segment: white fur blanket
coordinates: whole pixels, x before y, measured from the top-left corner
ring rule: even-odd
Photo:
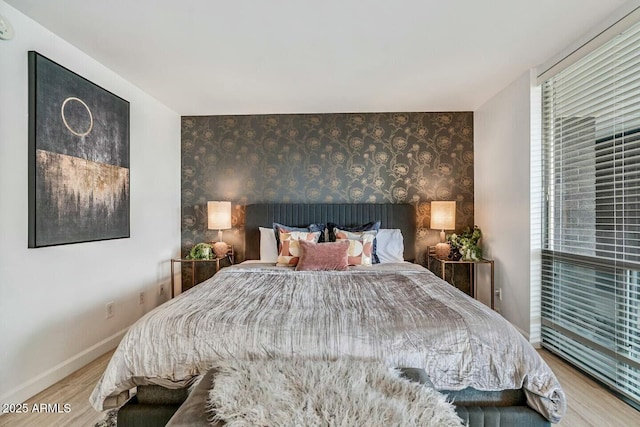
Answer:
[[[401,378],[398,371],[380,363],[356,360],[318,361],[299,359],[252,360],[229,360],[216,365],[217,371],[209,395],[208,409],[212,415],[212,423],[224,421],[228,427],[255,426],[436,426],[440,427],[463,426],[452,405],[445,397],[430,387]]]

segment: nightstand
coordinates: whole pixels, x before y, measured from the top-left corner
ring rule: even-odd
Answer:
[[[469,265],[469,275],[470,293],[473,298],[477,300],[477,288],[476,284],[477,274],[477,266],[483,264],[488,264],[490,267],[490,284],[491,302],[490,307],[494,310],[495,295],[494,272],[494,260],[486,259],[483,258],[478,260],[463,260],[461,259],[456,261],[445,258],[441,258],[435,255],[435,247],[429,247],[429,253],[427,259],[427,267],[430,271],[432,261],[440,264],[440,277],[445,281],[446,273],[446,269],[447,265],[451,265],[451,275],[453,278],[454,270],[456,265]]]
[[[175,271],[174,265],[179,262],[182,266],[186,264],[191,266],[192,276],[192,287],[196,285],[196,270],[197,266],[205,264],[215,264],[215,269],[214,274],[220,270],[219,269],[228,265],[233,265],[235,258],[233,245],[228,245],[228,251],[226,256],[219,258],[219,257],[208,259],[193,259],[179,258],[171,259],[171,299],[174,295],[174,282],[175,278],[174,269]],[[227,263],[223,262],[227,260]],[[184,292],[184,289],[180,290]]]

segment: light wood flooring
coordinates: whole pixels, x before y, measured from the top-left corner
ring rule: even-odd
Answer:
[[[58,382],[27,401],[30,412],[34,404],[48,403],[53,404],[58,403],[62,405],[67,403],[71,405],[69,413],[49,413],[5,414],[0,416],[0,426],[5,427],[59,427],[66,426],[93,427],[96,423],[104,418],[104,414],[94,410],[89,403],[88,399],[95,385],[104,371],[113,352],[112,350],[91,363]]]
[[[611,394],[603,387],[546,350],[540,350],[541,355],[554,371],[563,387],[568,399],[568,407],[566,415],[558,426],[567,427],[625,427],[640,426],[640,413]],[[27,401],[28,407],[32,408],[33,404],[48,403],[70,403],[71,411],[65,414],[47,414],[37,413],[0,415],[0,426],[14,427],[23,426],[28,427],[74,426],[91,427],[103,418],[103,414],[97,412],[89,405],[88,398],[93,388],[107,364],[112,352],[109,352],[90,364],[50,387],[46,390]]]
[[[609,392],[606,388],[580,372],[549,351],[543,349],[538,351],[551,368],[560,382],[567,397],[567,411],[561,422],[556,426],[571,427],[587,426],[600,427],[635,427],[640,426],[640,412],[636,410]]]

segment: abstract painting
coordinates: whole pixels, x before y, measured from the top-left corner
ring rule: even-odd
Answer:
[[[130,234],[129,109],[128,102],[34,51],[28,53],[29,65],[29,227],[28,246],[32,248],[109,239],[127,238]]]

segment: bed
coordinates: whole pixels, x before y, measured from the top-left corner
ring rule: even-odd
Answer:
[[[295,357],[328,359],[349,358],[383,361],[391,366],[423,369],[436,388],[449,396],[457,406],[458,414],[472,425],[544,425],[559,421],[565,410],[564,394],[553,373],[526,340],[498,314],[438,278],[422,266],[408,262],[351,267],[346,271],[297,271],[290,267],[276,267],[272,263],[246,262],[222,270],[213,277],[149,313],[132,326],[118,347],[90,399],[95,409],[102,410],[128,403],[119,411],[118,425],[164,425],[188,395],[188,387],[217,360],[227,358]],[[411,205],[380,204],[334,205],[266,205],[249,205],[246,210],[246,259],[260,260],[259,226],[270,227],[274,222],[298,226],[332,222],[351,225],[380,220],[380,229],[401,229],[405,240],[404,259],[415,259],[415,214]]]

